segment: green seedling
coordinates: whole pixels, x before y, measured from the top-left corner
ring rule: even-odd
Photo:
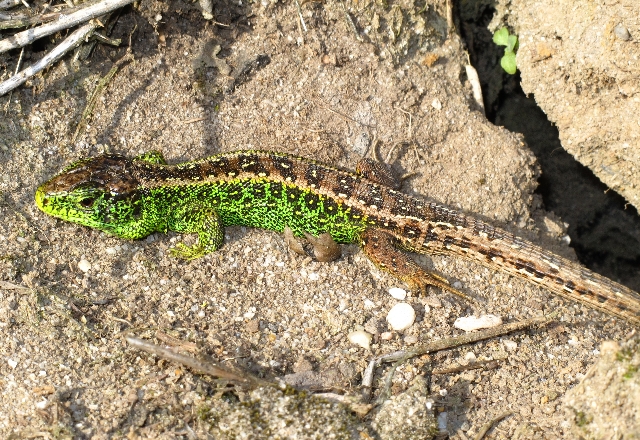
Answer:
[[[507,28],[503,27],[494,33],[493,38],[494,43],[501,46],[505,46],[504,54],[500,62],[503,69],[510,74],[515,74],[517,69],[516,62],[516,53],[518,46],[518,39],[516,35],[510,35]]]

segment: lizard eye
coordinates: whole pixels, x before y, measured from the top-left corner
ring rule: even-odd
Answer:
[[[91,208],[94,204],[96,199],[94,198],[84,198],[79,201],[79,204],[84,208]]]

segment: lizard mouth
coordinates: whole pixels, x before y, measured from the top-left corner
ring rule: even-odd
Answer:
[[[36,190],[35,197],[35,201],[38,208],[44,211],[45,211],[45,209],[48,205],[49,204],[49,200],[46,196],[44,191],[41,186]]]

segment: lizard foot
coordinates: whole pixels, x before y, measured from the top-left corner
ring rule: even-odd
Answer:
[[[367,229],[363,234],[361,241],[361,247],[363,251],[372,262],[378,267],[390,273],[405,282],[412,288],[424,295],[428,286],[432,286],[437,287],[452,293],[472,303],[476,302],[473,298],[451,286],[448,280],[439,275],[425,270],[421,267],[407,255],[396,248],[394,244],[395,238],[386,231],[378,229]]]
[[[174,247],[169,250],[171,256],[190,261],[199,258],[203,256],[207,253],[204,247],[198,244],[193,246],[188,246],[181,242]]]

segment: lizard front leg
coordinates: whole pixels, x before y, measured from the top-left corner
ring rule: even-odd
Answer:
[[[395,277],[405,282],[413,289],[417,290],[422,294],[426,294],[426,287],[430,285],[437,287],[455,294],[471,302],[475,302],[472,298],[452,287],[446,279],[434,273],[426,271],[422,268],[406,254],[397,249],[396,239],[386,231],[374,228],[370,228],[365,230],[360,239],[360,246],[367,257],[378,267],[390,273]]]
[[[192,260],[203,256],[218,249],[222,245],[224,238],[224,226],[218,212],[210,208],[204,208],[200,205],[189,205],[189,206],[176,210],[171,217],[168,223],[168,229],[174,231],[182,233],[194,233],[198,234],[198,243],[192,246],[188,246],[181,242],[170,250],[171,255],[188,260]]]

